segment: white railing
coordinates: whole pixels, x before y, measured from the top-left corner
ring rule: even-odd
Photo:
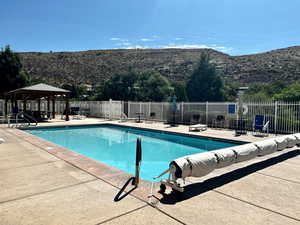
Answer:
[[[300,132],[300,102],[277,102],[247,102],[243,103],[243,119],[247,121],[246,127],[248,130],[252,130],[253,122],[255,115],[264,115],[266,118],[266,122],[269,121],[269,126],[270,132],[277,133],[291,133]],[[224,116],[225,120],[223,124],[224,128],[234,128],[236,119],[238,118],[238,102],[181,102],[177,104],[177,109],[175,115],[177,123],[189,124],[194,116],[197,115],[199,119],[199,122],[207,124],[209,126],[213,126],[217,116]],[[137,113],[141,114],[143,119],[147,119],[151,116],[154,120],[165,122],[172,119],[172,115],[171,103],[167,102],[160,103],[144,102],[128,102],[128,118],[135,118]]]
[[[171,103],[167,102],[126,102],[109,100],[111,101],[76,101],[70,102],[70,107],[79,107],[81,112],[86,115],[92,117],[97,117],[109,119],[121,119],[124,114],[130,119],[135,118],[139,115],[143,119],[149,119],[157,121],[165,122],[173,118]],[[248,120],[247,127],[251,131],[253,120],[256,115],[264,115],[269,123],[270,132],[277,133],[291,133],[300,132],[300,102],[244,102],[243,107],[244,112],[243,117],[247,122]],[[222,115],[225,119],[224,128],[233,128],[232,121],[237,120],[238,102],[179,102],[177,104],[175,116],[177,123],[188,124],[190,123],[193,116],[198,115],[199,122],[207,124],[209,126],[213,126],[216,117]],[[55,111],[59,114],[63,114],[66,105],[64,101],[55,101]],[[38,110],[38,105],[36,101],[27,101],[27,110],[35,111]],[[4,100],[0,100],[0,117],[4,115]],[[47,101],[41,101],[41,111],[47,111]],[[12,106],[10,102],[8,104],[8,114],[11,114],[12,110]],[[23,109],[23,102],[18,100],[18,105],[19,109]],[[50,102],[50,110],[52,110],[52,102]]]

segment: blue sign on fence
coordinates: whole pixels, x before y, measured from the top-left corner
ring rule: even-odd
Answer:
[[[235,114],[236,112],[236,105],[234,104],[229,104],[228,107],[228,113],[231,114]]]

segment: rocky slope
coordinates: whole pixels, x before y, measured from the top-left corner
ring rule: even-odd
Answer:
[[[33,52],[19,53],[23,64],[26,70],[35,78],[41,78],[53,84],[58,85],[64,83],[89,84],[95,84],[107,79],[117,72],[127,72],[130,68],[136,71],[158,71],[163,75],[172,80],[186,80],[199,58],[201,52],[208,51],[212,60],[225,77],[231,77],[242,84],[248,84],[254,82],[260,82],[265,83],[279,80],[291,82],[296,80],[300,80],[300,46],[281,49],[260,54],[239,56],[232,56],[210,49],[165,49],[111,50],[97,50],[77,52],[65,52],[45,53]]]

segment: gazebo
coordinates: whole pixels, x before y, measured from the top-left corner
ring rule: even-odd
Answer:
[[[41,98],[43,98],[47,99],[47,111],[50,112],[50,101],[52,101],[52,118],[55,118],[55,101],[58,96],[62,96],[65,98],[66,102],[66,111],[65,109],[66,117],[66,121],[70,120],[69,119],[69,97],[70,91],[63,89],[55,87],[42,83],[31,86],[22,88],[21,88],[7,92],[5,95],[5,116],[7,116],[8,112],[7,105],[8,107],[8,101],[11,100],[12,104],[13,107],[17,108],[17,100],[22,100],[24,104],[23,105],[23,111],[26,111],[26,101],[29,100],[37,100],[38,102],[38,112],[40,115],[41,111]]]

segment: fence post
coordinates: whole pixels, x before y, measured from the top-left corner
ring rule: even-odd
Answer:
[[[163,116],[164,109],[163,111],[164,105],[164,103],[163,102],[159,103],[162,105],[162,113],[161,111],[162,118],[161,116],[162,120],[161,120],[162,122],[164,117]]]
[[[130,101],[128,101],[127,105],[128,103],[128,113],[127,117],[130,118]]]
[[[275,119],[274,124],[274,133],[277,134],[277,120],[278,106],[278,101],[276,101],[275,104],[275,114],[274,121]]]
[[[121,101],[120,104],[120,115],[119,119],[122,119],[122,115],[124,112],[124,101]]]
[[[181,102],[181,122],[183,125],[183,117],[184,119],[183,115],[184,116],[183,112],[184,108],[184,102]]]
[[[112,99],[110,99],[109,102],[109,120],[113,119],[111,118],[112,114],[111,116],[112,112],[111,113],[112,109]]]
[[[150,117],[151,111],[151,102],[148,103],[149,107],[149,112],[148,117]]]
[[[208,126],[208,100],[206,103],[206,123]]]
[[[141,115],[141,107],[142,103],[140,101],[139,103],[139,112]]]

